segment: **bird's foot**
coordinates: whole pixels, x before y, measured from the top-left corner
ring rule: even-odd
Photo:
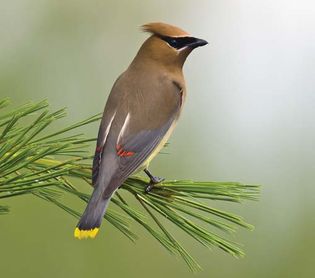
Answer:
[[[151,191],[155,184],[157,184],[165,180],[165,179],[160,177],[154,176],[152,175],[148,169],[145,169],[144,171],[148,176],[150,179],[150,183],[146,186],[145,191],[147,193],[149,193]]]
[[[165,180],[165,178],[153,176],[152,177],[150,180],[150,183],[153,184],[157,184]]]
[[[165,180],[165,178],[158,177],[152,176],[152,178],[150,178],[150,183],[146,186],[145,191],[147,193],[148,193],[152,190],[155,185]]]
[[[153,189],[154,185],[155,184],[149,183],[145,188],[145,193],[148,193]]]

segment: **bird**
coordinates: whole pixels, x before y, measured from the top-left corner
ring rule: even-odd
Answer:
[[[205,40],[194,37],[180,28],[166,23],[154,22],[142,26],[143,31],[149,33],[149,37],[144,42],[129,66],[116,80],[107,99],[99,129],[92,169],[92,184],[94,188],[86,208],[74,231],[74,236],[79,239],[94,238],[97,234],[111,198],[115,192],[130,175],[143,170],[151,180],[144,189],[148,194],[155,184],[159,183],[165,179],[154,176],[149,170],[148,166],[151,160],[156,156],[166,143],[174,129],[181,113],[186,96],[186,87],[183,72],[183,65],[188,55],[196,48],[209,43]]]

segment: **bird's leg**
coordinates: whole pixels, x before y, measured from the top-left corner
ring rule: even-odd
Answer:
[[[164,180],[165,180],[164,178],[153,176],[149,170],[148,169],[144,169],[144,171],[150,179],[150,183],[157,184],[163,181]]]
[[[151,191],[155,184],[157,184],[165,180],[164,178],[153,176],[149,170],[148,169],[144,169],[144,171],[146,174],[150,179],[150,183],[146,186],[145,191],[147,193],[149,193]]]

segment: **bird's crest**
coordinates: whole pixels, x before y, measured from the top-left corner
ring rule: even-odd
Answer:
[[[185,31],[175,26],[168,24],[159,22],[155,22],[153,23],[149,23],[142,26],[143,31],[151,33],[159,36],[176,37],[185,37],[190,35]]]

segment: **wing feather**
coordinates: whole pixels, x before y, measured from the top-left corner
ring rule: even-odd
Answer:
[[[148,92],[141,90],[141,84],[135,89],[130,88],[130,81],[114,86],[105,108],[104,114],[99,133],[98,142],[93,163],[93,184],[99,186],[97,180],[103,180],[100,175],[107,175],[106,181],[111,181],[104,185],[104,194],[109,195],[120,186],[124,180],[141,166],[157,147],[162,140],[173,123],[178,117],[181,109],[182,97],[181,90],[170,81],[165,85],[160,81],[151,87],[147,88]],[[128,97],[124,92],[128,91]]]

